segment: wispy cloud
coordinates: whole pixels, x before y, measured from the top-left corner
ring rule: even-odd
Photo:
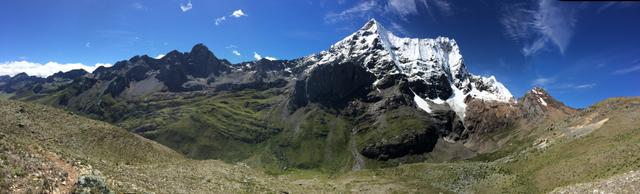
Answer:
[[[546,87],[549,89],[554,90],[562,92],[566,92],[574,90],[585,90],[593,88],[597,86],[597,84],[595,83],[588,83],[580,84],[566,83],[562,84],[558,83],[559,84],[554,84]]]
[[[345,10],[338,13],[330,13],[325,16],[325,22],[331,23],[335,23],[341,21],[350,20],[354,18],[371,17],[371,13],[383,11],[382,10],[376,1],[372,0],[367,1],[363,1],[350,8]]]
[[[140,2],[136,2],[132,4],[132,6],[134,9],[141,10],[146,10],[146,7]]]
[[[409,33],[403,26],[395,22],[391,22],[390,28],[395,32],[397,32],[402,35],[405,35]]]
[[[588,84],[584,84],[575,86],[576,89],[587,89],[595,87],[596,85],[595,83],[592,83]]]
[[[239,10],[234,11],[231,15],[236,18],[243,17],[243,16],[247,16],[241,9],[237,9]]]
[[[186,4],[182,4],[181,2],[180,7],[181,11],[184,12],[190,11],[193,7],[191,0],[189,0]]]
[[[277,59],[277,58],[269,56],[266,56],[265,59],[272,61],[278,60]]]
[[[87,48],[91,48],[91,42],[87,42],[86,44],[85,42],[85,47]]]
[[[619,1],[621,2],[607,2],[606,4],[602,4],[597,8],[597,12],[600,13],[611,9],[624,8],[629,8],[636,7],[638,6],[637,2],[631,2],[633,1],[625,2]]]
[[[226,16],[221,16],[223,17],[216,18],[214,24],[215,22],[216,27],[217,26],[221,24],[226,20]]]
[[[325,15],[325,22],[330,23],[336,23],[342,21],[346,21],[358,18],[370,18],[375,16],[386,17],[394,17],[406,20],[408,16],[419,14],[421,8],[425,8],[428,13],[433,17],[435,15],[432,13],[437,11],[443,15],[447,16],[453,14],[453,7],[451,3],[446,0],[366,0],[360,2],[349,8],[339,12],[331,12]]]
[[[555,82],[555,78],[549,77],[542,77],[535,79],[530,83],[535,86],[544,86]]]
[[[638,64],[625,68],[619,69],[613,72],[613,74],[626,74],[635,72],[640,71],[640,64]]]
[[[418,13],[418,9],[416,5],[416,1],[412,0],[389,0],[388,2],[389,10],[394,12],[399,15],[404,16],[416,14]],[[422,1],[425,2],[427,1]]]
[[[263,57],[256,52],[254,52],[254,58],[257,60],[263,59],[261,58]]]
[[[235,50],[233,50],[232,53],[237,56],[241,56],[241,53],[239,51]]]
[[[26,61],[9,61],[0,63],[0,75],[10,75],[12,76],[24,72],[30,75],[42,77],[46,77],[51,75],[60,71],[64,72],[75,69],[83,69],[89,72],[94,71],[97,67],[102,66],[108,67],[112,64],[98,63],[92,66],[81,64],[83,63],[68,63],[48,62],[44,64]]]
[[[531,85],[534,86],[543,87],[547,89],[566,92],[570,90],[579,90],[590,89],[595,87],[598,85],[595,83],[583,83],[579,84],[563,82],[558,82],[556,78],[557,77],[540,77],[531,81]]]
[[[440,12],[444,15],[448,16],[453,14],[453,7],[451,3],[445,0],[433,0],[433,2]],[[426,0],[422,0],[425,2],[426,2]]]
[[[503,16],[501,22],[507,35],[514,40],[523,45],[522,52],[525,56],[530,56],[535,54],[549,45],[555,45],[562,54],[566,51],[574,32],[574,28],[577,21],[575,12],[577,11],[571,7],[565,6],[559,2],[552,0],[539,0],[532,7],[522,4],[518,4],[505,7]]]

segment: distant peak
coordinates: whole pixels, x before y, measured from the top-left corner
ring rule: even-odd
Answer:
[[[203,43],[199,43],[195,45],[194,45],[191,51],[192,52],[205,51],[209,51],[208,47],[206,47]]]
[[[545,95],[549,94],[542,88],[540,87],[535,87],[531,89],[528,93],[539,95]]]
[[[195,45],[194,46],[189,54],[191,58],[198,58],[202,60],[207,60],[210,58],[217,59],[213,53],[205,45],[201,43],[199,43]]]
[[[369,19],[370,20],[366,23],[365,27],[367,25],[374,25],[378,24],[377,20],[374,18],[373,18]]]
[[[15,77],[13,78],[18,77],[29,77],[29,76],[26,72],[22,72],[20,73],[19,73],[13,76]]]
[[[379,32],[380,29],[384,29],[384,27],[382,27],[378,21],[372,18],[366,23],[365,24],[360,30],[361,31],[378,32]]]

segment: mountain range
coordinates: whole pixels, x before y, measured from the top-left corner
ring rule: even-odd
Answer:
[[[319,171],[328,174],[341,174],[385,168],[406,168],[407,162],[416,164],[464,161],[502,161],[521,156],[515,150],[528,150],[531,145],[525,142],[534,141],[534,147],[544,148],[560,134],[582,134],[564,131],[577,122],[586,122],[579,131],[592,124],[591,119],[605,117],[600,113],[585,121],[585,111],[572,108],[555,99],[541,87],[533,88],[517,100],[507,88],[493,76],[485,77],[474,74],[468,70],[457,41],[444,37],[426,39],[398,37],[372,18],[360,29],[320,53],[290,60],[260,60],[235,64],[216,57],[204,44],[197,44],[188,52],[172,51],[158,59],[144,55],[117,62],[111,67],[100,67],[91,73],[81,70],[57,73],[46,78],[31,76],[24,73],[0,77],[0,92],[8,99],[47,105],[67,110],[84,117],[106,122],[158,143],[161,154],[198,160],[215,159],[231,163],[242,163],[270,174],[286,174],[294,169]],[[633,112],[639,107],[636,99],[614,106],[625,107]],[[449,192],[463,192],[454,188],[434,186]],[[550,187],[541,187],[532,191],[547,191]],[[506,176],[511,174],[502,172],[494,175]]]

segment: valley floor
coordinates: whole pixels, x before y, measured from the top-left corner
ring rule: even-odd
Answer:
[[[540,126],[518,140],[513,140],[504,148],[494,153],[481,155],[471,160],[445,163],[424,163],[406,164],[396,167],[377,169],[366,169],[348,173],[331,175],[312,170],[300,170],[292,169],[281,175],[270,175],[241,163],[230,164],[215,160],[192,160],[166,147],[103,122],[87,119],[66,111],[39,105],[0,99],[0,193],[62,193],[88,191],[98,191],[120,193],[353,193],[575,193],[595,192],[639,193],[640,177],[640,98],[620,98],[604,101],[561,122],[548,126]]]

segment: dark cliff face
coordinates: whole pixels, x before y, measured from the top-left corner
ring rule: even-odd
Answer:
[[[336,108],[343,107],[350,101],[365,96],[372,89],[372,85],[375,80],[375,76],[357,64],[348,62],[346,63],[321,65],[316,68],[303,80],[296,82],[293,100],[296,107],[303,106],[308,102],[318,103],[328,107],[332,107]]]
[[[184,66],[183,70],[186,74],[191,75],[195,77],[207,77],[212,74],[215,75],[219,75],[223,72],[229,70],[229,63],[225,60],[221,60],[215,57],[213,53],[205,46],[202,44],[197,44],[191,50],[186,57],[186,61],[183,62]]]
[[[78,69],[74,70],[71,70],[67,72],[59,72],[47,77],[47,81],[50,82],[54,81],[56,79],[64,79],[73,80],[88,74],[88,72],[82,69]]]
[[[5,92],[8,93],[12,93],[21,90],[31,90],[33,89],[39,84],[45,83],[48,79],[35,76],[29,76],[28,74],[24,73],[19,73],[12,77],[8,78],[4,78],[3,84],[0,85],[0,90]]]
[[[408,82],[410,88],[417,94],[421,96],[425,96],[428,98],[433,99],[437,98],[444,99],[448,99],[453,93],[448,77],[444,75],[439,75],[441,76],[431,77],[427,80],[420,80]]]

